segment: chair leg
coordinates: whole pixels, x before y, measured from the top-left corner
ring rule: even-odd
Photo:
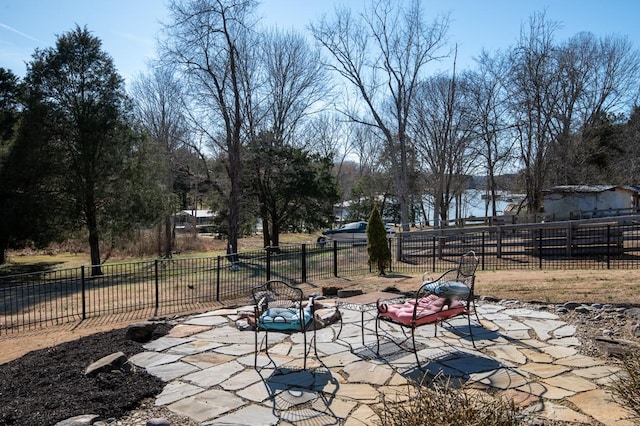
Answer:
[[[303,369],[306,370],[307,360],[307,341],[306,330],[303,328],[302,332],[303,336],[303,357],[304,355],[303,362]]]
[[[379,324],[380,318],[378,317],[376,317],[375,325],[375,329],[377,344],[376,355],[379,356],[380,341],[379,334]]]
[[[471,338],[474,349],[477,349],[474,338],[471,323],[471,313],[469,313],[467,314],[468,322],[469,334]]]
[[[482,324],[480,320],[479,316],[477,312],[475,301],[475,299],[473,299],[472,302],[473,307],[473,311],[475,315],[476,319],[481,326],[482,326]]]
[[[257,326],[254,332],[254,368],[257,368],[258,347],[258,333]]]
[[[415,327],[412,327],[411,330],[411,335],[413,347],[414,356],[415,356],[418,367],[421,371],[422,367],[417,353],[417,349],[415,339]]]
[[[313,338],[312,336],[313,342],[314,354],[317,360],[319,357],[317,351],[317,337],[315,324],[314,323],[313,330]]]

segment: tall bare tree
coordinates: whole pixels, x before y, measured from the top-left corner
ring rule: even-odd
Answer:
[[[276,140],[284,143],[300,145],[294,138],[301,122],[311,114],[331,103],[331,90],[327,73],[320,60],[320,52],[312,47],[302,34],[292,31],[283,31],[275,29],[270,29],[260,36],[260,44],[262,48],[260,54],[264,75],[264,92],[259,95],[267,111],[266,122],[268,129]]]
[[[478,69],[464,74],[467,82],[467,97],[470,104],[469,111],[472,117],[469,121],[472,126],[474,137],[478,139],[477,154],[483,160],[479,166],[483,168],[487,178],[485,216],[489,215],[489,205],[493,216],[497,214],[497,195],[498,187],[496,179],[497,175],[504,171],[508,166],[512,166],[517,157],[513,152],[514,143],[507,105],[506,92],[502,84],[507,69],[501,55],[491,56],[484,51],[477,61]]]
[[[293,212],[303,211],[299,198],[304,192],[301,186],[290,186],[287,196],[275,197],[277,180],[281,184],[290,177],[286,172],[291,171],[296,157],[304,152],[301,147],[306,146],[306,138],[301,132],[302,126],[310,115],[321,110],[331,97],[328,74],[319,59],[319,49],[312,47],[301,33],[271,29],[258,34],[252,46],[256,46],[253,59],[257,70],[253,76],[245,80],[246,93],[250,95],[251,101],[247,106],[249,143],[247,152],[249,156],[261,153],[265,159],[250,158],[248,163],[253,168],[249,171],[263,178],[246,180],[254,184],[252,189],[258,200],[265,246],[279,245],[279,233],[293,220],[300,220]],[[317,221],[309,214],[308,221],[309,225]],[[311,157],[305,153],[302,157],[311,161]]]
[[[246,95],[244,83],[248,74],[245,50],[249,36],[254,24],[252,17],[257,3],[251,0],[174,0],[169,5],[170,23],[165,26],[166,38],[162,44],[163,56],[178,66],[183,74],[192,100],[190,104],[199,133],[210,140],[213,147],[219,149],[229,181],[226,204],[228,209],[224,215],[228,228],[228,247],[233,252],[237,251],[240,226],[240,216],[242,192],[242,166],[241,157]]]
[[[477,148],[472,146],[475,139],[470,123],[473,118],[470,109],[471,105],[468,101],[466,84],[462,83],[455,78],[444,76],[436,76],[422,82],[418,87],[416,93],[416,104],[411,117],[411,129],[422,163],[427,182],[426,186],[433,197],[434,225],[440,220],[446,224],[449,219],[449,211],[453,200],[463,192],[467,184],[466,178],[477,160]]]
[[[522,162],[526,193],[526,204],[529,212],[539,212],[542,206],[541,190],[544,188],[546,175],[549,169],[548,157],[552,145],[557,136],[556,115],[561,90],[560,87],[558,55],[554,54],[555,49],[554,34],[559,24],[546,20],[544,13],[537,13],[530,18],[528,29],[523,27],[519,41],[510,54],[510,64],[506,86],[509,90],[510,110],[514,118],[514,123],[520,148],[519,152]]]
[[[333,20],[322,19],[317,25],[312,25],[311,30],[316,40],[324,46],[333,59],[325,64],[340,76],[351,90],[347,95],[354,95],[360,101],[355,109],[343,110],[351,120],[379,129],[390,152],[395,153],[390,158],[394,174],[394,185],[400,205],[400,214],[403,230],[409,230],[409,175],[407,153],[410,142],[407,131],[409,115],[413,106],[416,87],[428,64],[441,57],[448,25],[448,18],[439,18],[429,25],[425,23],[420,1],[415,0],[405,9],[402,4],[387,0],[380,1],[374,0],[362,15],[354,16],[349,9],[338,9]]]
[[[640,83],[640,57],[627,38],[609,36],[599,39],[590,33],[579,33],[557,47],[555,53],[558,57],[559,71],[559,93],[555,133],[558,135],[554,142],[549,160],[551,165],[549,177],[552,184],[571,184],[577,182],[585,182],[599,178],[590,164],[601,163],[604,158],[611,156],[616,149],[614,141],[601,138],[603,134],[597,131],[599,138],[593,138],[594,130],[601,126],[603,117],[621,112],[632,104]],[[606,168],[607,164],[600,164]]]
[[[178,175],[186,169],[179,152],[186,144],[188,133],[188,127],[184,105],[184,98],[183,87],[171,67],[161,66],[155,66],[148,74],[140,75],[134,82],[130,91],[135,103],[135,111],[138,119],[148,135],[157,146],[162,159],[158,165],[162,168],[164,176],[162,183],[166,195],[163,230],[164,238],[159,238],[160,254],[168,258],[171,257],[175,241],[175,235],[172,216],[178,208],[178,203],[173,192],[177,185]]]

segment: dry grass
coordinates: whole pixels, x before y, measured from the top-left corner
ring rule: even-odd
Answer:
[[[384,400],[379,414],[382,420],[382,424],[392,426],[419,426],[427,424],[457,426],[491,425],[502,426],[507,426],[523,424],[522,420],[518,415],[517,407],[513,401],[494,398],[485,393],[455,387],[448,381],[436,380],[428,386],[417,386],[410,388],[408,397],[395,401]]]
[[[622,359],[622,369],[623,373],[617,376],[610,387],[613,394],[620,403],[631,410],[635,416],[634,420],[640,420],[640,351],[636,351],[629,354]]]
[[[640,305],[640,270],[505,270],[501,271],[478,271],[476,275],[476,296],[500,299],[511,299],[528,302],[563,303],[570,301],[584,303],[606,303],[626,305]],[[400,291],[414,291],[419,287],[422,275],[410,275],[390,274],[383,276],[370,274],[337,279],[315,284],[321,286],[332,286],[340,288],[359,288],[366,292],[394,288]]]

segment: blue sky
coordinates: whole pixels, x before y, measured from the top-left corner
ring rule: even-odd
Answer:
[[[160,22],[166,20],[166,0],[0,0],[0,67],[8,68],[21,77],[26,70],[25,63],[29,61],[35,49],[53,47],[56,36],[73,29],[75,25],[86,26],[103,42],[103,49],[112,56],[120,74],[128,80],[145,71],[147,59],[155,57],[155,39],[161,27]],[[640,50],[640,1],[634,0],[519,0],[422,0],[424,13],[430,18],[445,13],[450,13],[451,23],[449,34],[451,42],[458,43],[458,63],[461,68],[473,66],[472,58],[480,53],[482,48],[489,50],[505,49],[517,40],[522,26],[534,12],[546,10],[547,18],[562,24],[563,28],[557,34],[557,40],[563,40],[581,31],[590,31],[598,36],[613,35],[627,36],[636,48]],[[266,24],[303,30],[310,21],[316,19],[324,13],[332,13],[336,4],[346,4],[356,9],[361,7],[363,0],[340,1],[326,0],[263,0],[259,10]]]

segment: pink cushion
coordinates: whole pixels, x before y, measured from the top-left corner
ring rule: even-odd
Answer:
[[[379,316],[407,326],[417,326],[436,322],[442,319],[450,318],[460,314],[466,312],[466,307],[464,303],[458,300],[451,301],[449,306],[446,306],[447,299],[436,296],[432,294],[425,298],[420,299],[416,307],[416,300],[409,300],[400,304],[393,304],[389,305],[383,304],[379,306]],[[415,310],[415,321],[413,320],[414,316],[414,308]]]

